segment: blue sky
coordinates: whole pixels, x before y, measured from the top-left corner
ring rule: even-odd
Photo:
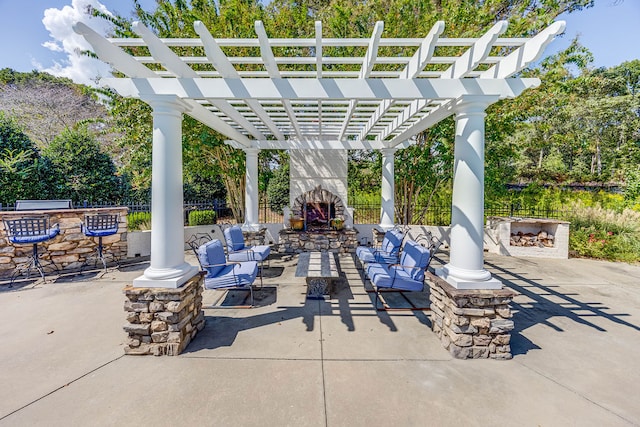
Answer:
[[[90,65],[82,61],[69,63],[68,54],[64,50],[73,50],[74,44],[66,45],[52,37],[42,22],[46,9],[54,8],[59,10],[50,15],[49,25],[59,38],[64,38],[69,31],[69,19],[87,3],[95,4],[98,0],[0,0],[0,68],[8,67],[23,72],[39,69],[60,74],[79,80],[87,77],[82,75],[82,69],[88,69]],[[552,43],[545,53],[547,55],[566,47],[576,35],[580,35],[581,43],[590,49],[595,57],[594,66],[610,66],[617,65],[624,61],[640,58],[640,0],[596,0],[595,7],[561,17],[567,21],[567,29],[563,36]],[[129,0],[99,0],[109,10],[124,15],[130,15],[133,9]],[[142,0],[142,4],[146,7],[154,4],[156,0]],[[49,48],[43,46],[47,41]]]

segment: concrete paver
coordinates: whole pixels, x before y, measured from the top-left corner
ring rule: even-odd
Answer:
[[[515,258],[486,254],[486,267],[518,294],[513,303],[515,328],[512,338],[513,361],[453,360],[431,331],[428,312],[377,312],[373,307],[373,295],[365,291],[360,273],[348,256],[339,257],[343,275],[330,299],[324,301],[306,300],[303,280],[294,277],[296,258],[274,258],[265,274],[265,287],[256,293],[257,308],[249,310],[205,308],[206,327],[179,357],[123,356],[124,319],[122,287],[139,274],[144,265],[109,273],[99,279],[85,280],[81,277],[12,290],[0,285],[0,378],[0,425],[176,425],[263,426],[492,425],[564,425],[597,426],[640,425],[640,370],[636,361],[640,348],[640,266],[579,259],[557,260]],[[234,304],[245,297],[205,290],[204,304]],[[447,252],[440,252],[432,267],[447,261]]]

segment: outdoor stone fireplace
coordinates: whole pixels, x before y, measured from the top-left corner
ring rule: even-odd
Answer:
[[[345,207],[340,197],[334,194],[318,185],[317,187],[300,195],[294,199],[294,202],[291,208],[291,214],[295,217],[304,219],[305,227],[306,230],[327,230],[331,229],[330,221],[335,218],[344,219],[345,215]]]
[[[336,227],[332,220],[338,218],[344,220],[346,215],[346,208],[341,198],[319,185],[314,188],[301,194],[294,199],[291,210],[291,216],[304,219],[304,229],[297,231],[287,227],[279,232],[280,252],[289,253],[295,253],[309,251],[353,252],[358,244],[357,231],[350,226],[346,228]]]

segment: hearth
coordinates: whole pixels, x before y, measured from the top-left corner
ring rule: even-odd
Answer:
[[[321,187],[322,186],[318,186],[312,190],[306,192],[295,198],[291,211],[293,217],[304,219],[304,230],[311,231],[327,231],[331,230],[331,220],[338,219],[344,220],[345,210],[344,204],[340,197]]]

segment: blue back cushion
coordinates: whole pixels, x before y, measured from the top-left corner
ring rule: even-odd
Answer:
[[[229,251],[236,251],[244,249],[245,245],[244,244],[244,239],[241,228],[238,226],[233,226],[224,230],[224,236],[226,241],[227,247]]]
[[[414,280],[422,281],[424,278],[424,272],[429,263],[430,257],[430,251],[426,248],[413,241],[406,241],[400,260],[400,265],[411,267],[418,267],[416,268],[405,268],[406,273]]]
[[[226,260],[223,246],[221,241],[217,239],[214,239],[202,245],[198,249],[198,257],[201,265],[225,264]],[[215,277],[224,267],[224,265],[217,265],[213,267],[204,267],[208,272],[208,277]]]
[[[397,230],[388,230],[385,234],[382,244],[381,250],[388,253],[393,254],[397,254],[401,246],[403,238],[403,233]]]

